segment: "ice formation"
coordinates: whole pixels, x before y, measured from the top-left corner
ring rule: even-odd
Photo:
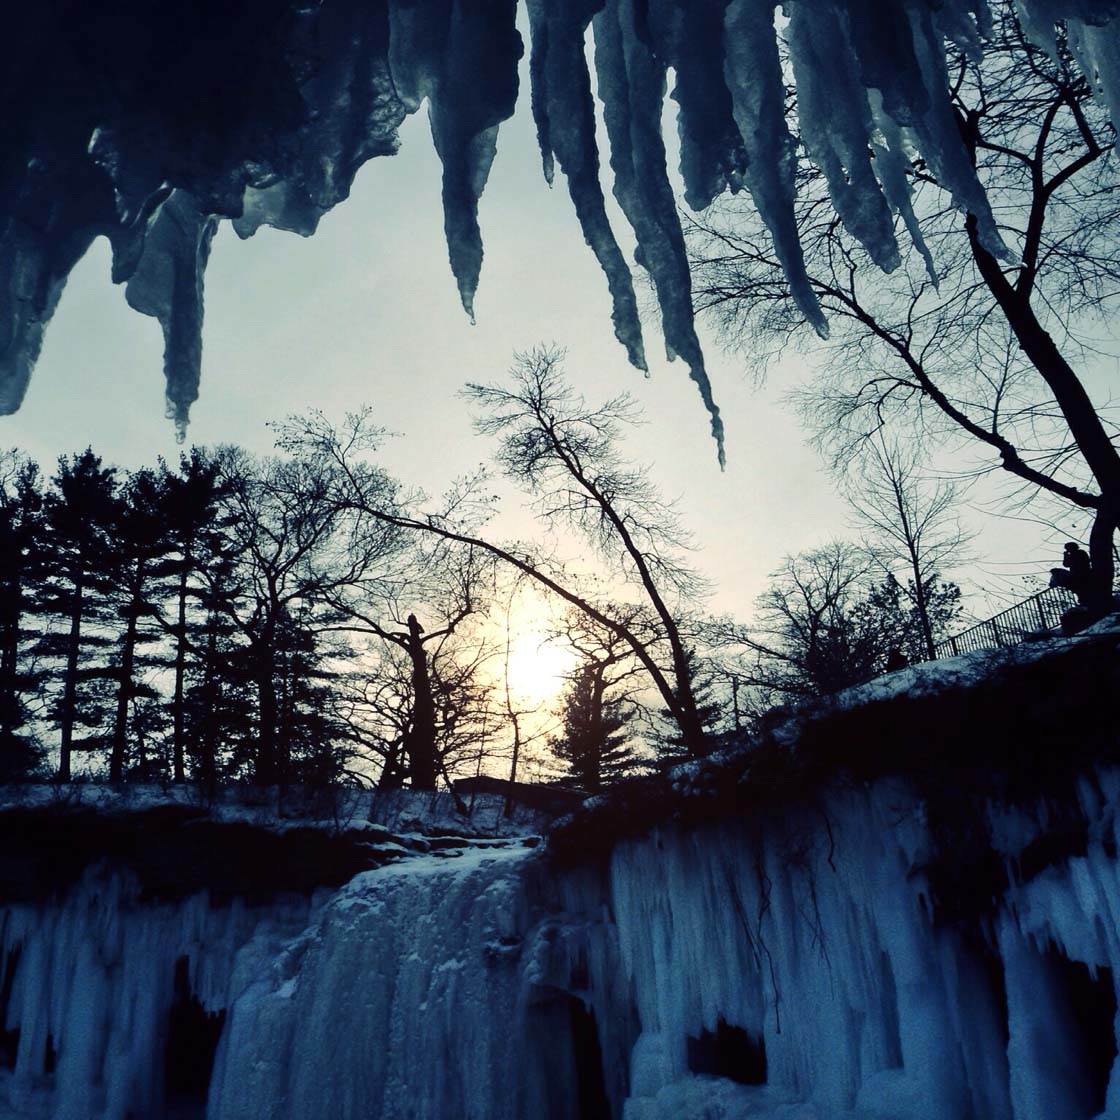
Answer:
[[[444,222],[450,262],[465,309],[472,313],[484,253],[476,209],[496,152],[499,126],[515,109],[522,44],[516,0],[480,4],[467,0],[249,0],[232,11],[218,0],[179,6],[45,1],[12,12],[6,40],[0,183],[0,413],[18,409],[67,275],[97,235],[113,243],[113,275],[134,308],[157,318],[164,330],[168,412],[181,428],[197,392],[201,355],[203,273],[216,222],[227,218],[244,238],[264,224],[310,236],[323,213],[347,197],[356,171],[367,159],[396,151],[401,121],[426,103],[443,175]],[[646,365],[632,280],[604,207],[586,40],[593,35],[595,76],[608,136],[614,191],[657,292],[667,349],[687,362],[721,442],[723,431],[692,322],[689,279],[661,133],[661,110],[670,71],[674,77],[686,201],[700,210],[726,189],[747,188],[768,226],[802,312],[823,333],[827,326],[805,279],[792,209],[795,153],[787,123],[777,35],[787,35],[808,153],[824,170],[838,216],[884,269],[898,261],[892,211],[924,253],[902,174],[903,144],[918,149],[962,206],[976,216],[985,245],[1006,256],[985,197],[959,138],[946,94],[944,40],[979,52],[988,16],[986,0],[945,0],[937,5],[896,0],[787,0],[788,30],[776,27],[774,0],[527,0],[532,101],[547,179],[559,164],[587,241],[607,277],[616,333],[636,366]],[[1080,64],[1115,111],[1120,97],[1120,27],[1115,0],[1017,0],[1027,29],[1040,44],[1053,48],[1056,21],[1064,21]]]
[[[975,866],[952,866],[951,914],[938,885],[939,852],[928,807],[898,780],[833,793],[817,805],[686,829],[671,824],[617,846],[606,863],[556,871],[536,849],[467,849],[455,858],[420,856],[359,876],[328,899],[258,908],[210,905],[204,895],[173,904],[144,903],[122,878],[96,872],[62,899],[2,911],[4,1017],[0,1037],[0,1117],[158,1120],[173,1103],[176,1116],[229,1120],[538,1120],[1085,1120],[1120,1117],[1116,1032],[1120,902],[1120,772],[1102,771],[1082,778],[1070,803],[987,810],[990,854],[976,850]],[[216,1026],[205,1065],[181,1095],[184,1021]]]

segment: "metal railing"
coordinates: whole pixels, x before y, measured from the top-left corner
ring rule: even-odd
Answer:
[[[1028,638],[1053,632],[1060,628],[1061,614],[1077,605],[1077,598],[1066,588],[1054,587],[1045,590],[952,637],[939,642],[935,648],[937,658],[953,656],[977,650],[1016,645]]]

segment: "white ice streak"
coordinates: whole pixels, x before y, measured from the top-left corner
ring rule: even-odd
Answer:
[[[503,1120],[549,1114],[543,1085],[530,1085],[522,1026],[520,944],[526,918],[519,870],[527,857],[524,851],[470,853],[455,861],[433,858],[359,876],[333,900],[320,917],[234,1005],[219,1050],[207,1114],[210,1120],[337,1120],[362,1117],[381,1120]]]

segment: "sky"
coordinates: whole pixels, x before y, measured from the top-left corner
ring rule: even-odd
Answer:
[[[224,222],[215,240],[207,273],[202,394],[193,409],[188,440],[202,444],[234,442],[260,454],[272,450],[267,422],[318,407],[334,418],[368,401],[379,424],[397,433],[380,460],[403,480],[435,494],[488,458],[488,444],[472,431],[469,409],[456,394],[466,381],[501,381],[517,351],[544,342],[565,346],[569,379],[594,402],[628,389],[643,406],[647,422],[627,438],[627,450],[679,504],[700,548],[695,563],[716,588],[710,606],[745,619],[782,557],[851,533],[851,515],[781,398],[808,373],[793,358],[774,368],[761,388],[703,327],[700,331],[727,431],[727,468],[721,472],[702,405],[682,362],[667,363],[657,323],[645,321],[649,379],[631,367],[612,333],[607,285],[583,239],[561,176],[550,192],[543,180],[526,97],[521,98],[516,116],[500,130],[498,155],[480,210],[485,256],[473,327],[462,310],[447,261],[439,194],[440,172],[423,110],[404,123],[400,154],[371,161],[359,172],[351,198],[326,216],[312,239],[265,229],[243,243]],[[179,455],[172,426],[163,416],[162,337],[157,322],[131,311],[109,277],[109,245],[100,238],[75,270],[47,333],[43,353],[22,410],[0,420],[0,443],[22,447],[49,468],[58,455],[90,445],[107,460],[129,467]],[[1006,595],[1022,575],[1049,567],[1040,531],[1028,526],[990,525],[983,518],[972,583]],[[514,497],[493,529],[499,537],[527,533],[531,522]],[[612,204],[612,218],[625,252],[630,250],[625,223]]]

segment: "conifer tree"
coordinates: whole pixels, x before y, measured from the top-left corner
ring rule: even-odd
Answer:
[[[116,506],[111,576],[117,616],[118,646],[114,667],[115,701],[110,753],[109,777],[112,782],[124,780],[130,723],[134,716],[143,716],[137,721],[138,746],[147,746],[162,723],[158,691],[144,679],[144,671],[159,665],[159,659],[143,652],[161,638],[158,621],[161,602],[168,590],[160,562],[170,546],[164,517],[164,496],[160,476],[145,468],[131,474],[121,488]],[[152,759],[147,749],[139,750],[135,771],[140,778],[150,777]]]
[[[724,715],[724,706],[715,695],[715,684],[713,674],[705,668],[692,646],[685,649],[685,663],[687,676],[695,703],[696,715],[705,740],[711,747],[711,737],[717,728]],[[670,710],[664,707],[659,713],[665,729],[656,737],[655,746],[662,762],[679,762],[696,755],[681,732]]]
[[[178,782],[185,779],[187,662],[191,647],[190,608],[204,596],[198,568],[214,563],[223,546],[223,528],[218,509],[223,490],[219,480],[220,466],[218,458],[194,447],[190,454],[181,456],[178,473],[163,467],[163,509],[166,530],[173,553],[167,562],[174,585],[174,620],[172,627],[174,646],[174,680],[171,707],[172,735],[172,778]],[[206,622],[201,638],[204,643],[210,622]]]
[[[103,468],[101,459],[88,448],[79,454],[60,458],[59,467],[45,500],[44,577],[36,609],[38,613],[59,618],[65,631],[44,633],[35,652],[63,662],[61,690],[50,716],[60,732],[58,779],[67,782],[71,776],[73,749],[97,749],[105,745],[106,677],[104,663],[90,654],[113,643],[95,624],[104,618],[112,556],[111,537],[116,514],[116,477],[113,468]],[[74,731],[84,729],[93,733],[76,741]]]
[[[564,696],[563,732],[549,743],[552,753],[565,765],[568,777],[582,789],[590,793],[600,792],[604,787],[633,772],[639,764],[633,748],[627,745],[626,727],[635,714],[620,701],[607,698],[607,666],[601,662],[584,663],[575,674]]]
[[[29,657],[25,624],[42,564],[43,502],[38,467],[25,457],[13,452],[0,456],[0,783],[31,776],[42,763],[43,752],[36,736],[28,729],[30,704],[41,692],[45,677]]]

